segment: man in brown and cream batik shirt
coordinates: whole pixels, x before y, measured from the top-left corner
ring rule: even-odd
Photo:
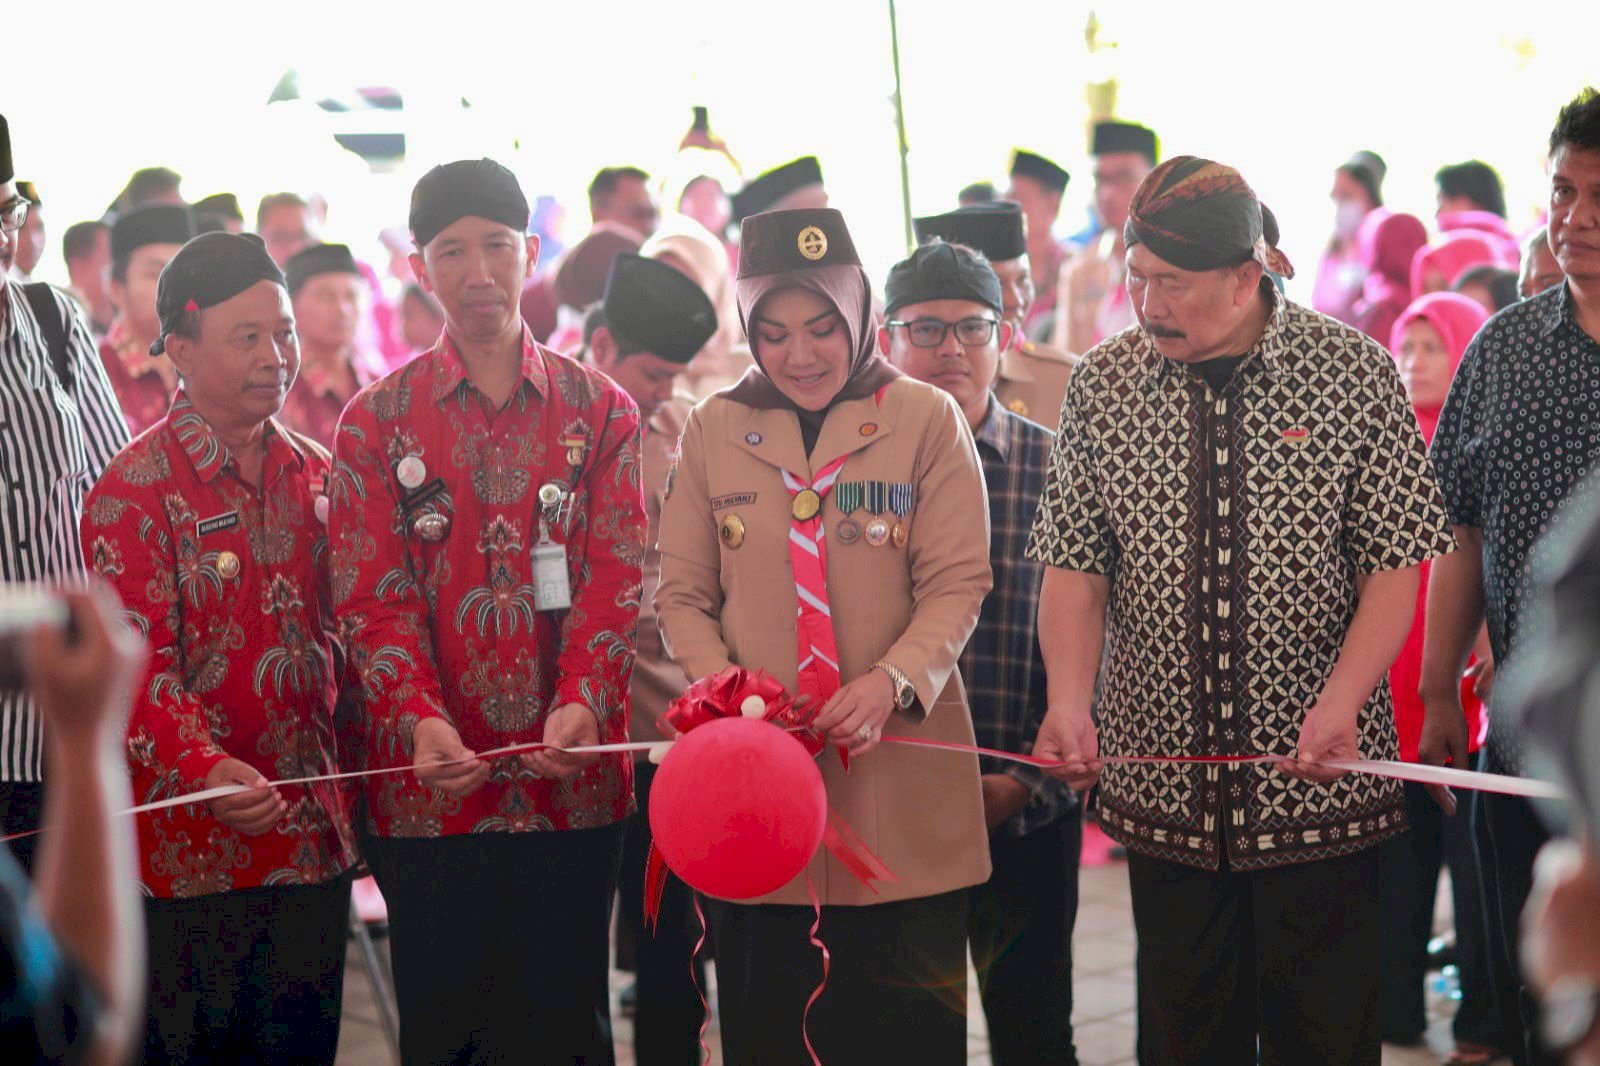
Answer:
[[[1396,758],[1396,739],[1385,673],[1407,635],[1418,585],[1417,564],[1453,547],[1417,426],[1390,355],[1355,330],[1281,298],[1265,273],[1293,273],[1277,246],[1277,225],[1235,169],[1182,156],[1157,167],[1139,188],[1126,229],[1128,291],[1140,324],[1090,351],[1074,373],[1028,553],[1047,564],[1038,624],[1051,693],[1036,753],[1067,763],[1061,775],[1078,789],[1100,779],[1101,825],[1127,848],[1138,948],[1141,1062],[1379,1062],[1377,844],[1405,828],[1398,783],[1317,765],[1328,758]],[[1271,764],[1101,764],[1110,755],[1283,756]]]

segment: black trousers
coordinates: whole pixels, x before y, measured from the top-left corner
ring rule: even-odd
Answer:
[[[1560,1061],[1540,1047],[1537,1038],[1537,1000],[1520,972],[1520,917],[1531,891],[1535,856],[1551,836],[1528,800],[1516,797],[1482,793],[1481,813],[1486,829],[1480,840],[1487,844],[1482,860],[1486,895],[1491,905],[1491,923],[1498,934],[1502,962],[1515,976],[1507,982],[1509,994],[1503,997],[1501,1012],[1509,1050],[1518,1066],[1542,1066]]]
[[[145,1049],[145,1063],[334,1063],[338,1043],[349,914],[350,879],[342,877],[318,886],[259,887],[187,899],[146,899],[150,978]]]
[[[1074,1066],[1077,1061],[1072,1032],[1072,937],[1078,905],[1082,823],[1082,810],[1076,807],[1054,822],[1021,837],[990,837],[993,874],[988,882],[971,889],[968,934],[989,1033],[991,1060],[998,1066],[1045,1063]]]
[[[36,782],[0,782],[0,836],[39,829],[41,822],[43,784]],[[8,843],[19,866],[31,877],[34,871],[38,836],[31,836]]]
[[[705,952],[694,954],[703,929],[694,913],[693,892],[676,877],[669,877],[661,898],[658,925],[652,932],[643,921],[644,877],[651,840],[648,818],[650,789],[657,766],[642,760],[635,763],[635,788],[638,813],[627,820],[623,843],[619,889],[618,940],[626,929],[630,936],[637,991],[633,1044],[638,1066],[696,1066],[700,1063],[699,1034],[706,1015],[700,993],[706,986]]]
[[[404,1063],[420,1066],[449,1063],[605,1066],[613,1062],[608,983],[609,928],[622,831],[621,823],[600,828],[551,832],[465,834],[440,838],[366,838],[367,859],[389,908],[391,948]]]
[[[1379,962],[1379,849],[1369,848],[1354,855],[1258,871],[1208,871],[1129,853],[1129,878],[1137,938],[1138,1058],[1145,1066],[1229,1066],[1259,1062],[1267,1066],[1377,1066],[1381,1059],[1378,1020]]]
[[[1384,1039],[1405,1042],[1420,1038],[1427,1027],[1425,996],[1428,943],[1432,935],[1437,886],[1442,864],[1450,870],[1461,998],[1451,1028],[1456,1041],[1497,1048],[1505,1046],[1490,958],[1489,908],[1483,895],[1476,837],[1479,794],[1471,791],[1457,792],[1458,812],[1447,817],[1420,784],[1406,782],[1404,788],[1410,832],[1383,844],[1383,870],[1380,886],[1383,907],[1381,1029]],[[1478,769],[1481,753],[1472,758],[1469,768]]]
[[[966,1016],[966,933],[968,893],[964,890],[935,896],[863,907],[823,906],[819,936],[831,958],[826,987],[812,1009],[805,1028],[821,1062],[829,1066],[894,1066],[897,1062],[922,1066],[959,1066],[967,1061]],[[740,1066],[809,1066],[802,1030],[806,1002],[823,977],[820,953],[807,939],[816,913],[808,906],[748,905],[709,901],[715,935],[723,1062]]]

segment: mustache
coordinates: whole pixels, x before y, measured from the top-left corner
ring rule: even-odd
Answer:
[[[1180,331],[1156,325],[1146,325],[1147,333],[1154,337],[1166,339],[1181,339],[1185,337],[1184,333]]]

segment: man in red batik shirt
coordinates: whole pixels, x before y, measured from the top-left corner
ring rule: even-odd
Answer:
[[[117,313],[100,347],[100,356],[131,433],[136,436],[165,418],[172,401],[177,376],[169,361],[151,353],[152,344],[160,338],[160,323],[156,307],[157,286],[163,268],[197,232],[191,209],[181,204],[160,203],[136,207],[120,215],[111,228],[111,252],[109,294]]]
[[[167,416],[118,454],[87,498],[81,525],[87,563],[121,594],[130,622],[146,635],[153,652],[144,685],[135,695],[126,735],[135,796],[143,803],[225,785],[254,786],[207,802],[169,807],[138,817],[141,877],[146,894],[151,979],[145,1062],[333,1062],[337,1047],[353,838],[334,784],[268,786],[269,781],[329,774],[337,768],[332,718],[337,685],[325,526],[328,455],[320,446],[281,427],[273,418],[299,369],[297,341],[283,276],[256,237],[211,232],[187,242],[160,274],[157,299],[162,347],[181,383]]]
[[[606,947],[623,820],[634,806],[627,755],[583,756],[545,749],[512,757],[482,757],[500,747],[540,740],[559,748],[625,741],[644,544],[637,407],[606,377],[532,342],[519,316],[518,297],[537,260],[538,238],[526,236],[529,206],[511,171],[484,158],[435,167],[414,188],[410,212],[413,271],[445,311],[446,329],[435,348],[357,394],[340,421],[331,498],[336,607],[368,699],[367,756],[371,766],[411,769],[368,779],[367,856],[388,904],[403,1056],[407,1062],[484,1061],[611,1062]]]

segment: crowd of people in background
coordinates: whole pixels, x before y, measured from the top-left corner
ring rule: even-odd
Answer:
[[[692,893],[670,886],[653,931],[642,926],[652,765],[641,757],[565,755],[559,748],[670,737],[661,717],[686,684],[733,665],[765,669],[815,704],[829,801],[898,875],[871,893],[822,853],[811,874],[756,902],[708,902],[726,1062],[799,1061],[807,1017],[825,1062],[961,1061],[966,1023],[949,1005],[972,953],[996,1063],[1073,1062],[1071,948],[1085,818],[1128,849],[1139,952],[1141,1062],[1375,1062],[1378,1044],[1422,1041],[1428,971],[1453,963],[1461,981],[1450,1063],[1600,1061],[1594,824],[1569,823],[1578,850],[1534,873],[1551,828],[1525,799],[1350,776],[1319,763],[1359,755],[1518,775],[1539,771],[1538,737],[1583,807],[1594,768],[1559,751],[1591,741],[1600,706],[1574,681],[1563,705],[1531,642],[1550,588],[1593,588],[1600,411],[1600,99],[1591,88],[1563,107],[1550,138],[1550,200],[1536,226],[1514,225],[1496,169],[1477,159],[1439,167],[1431,205],[1386,195],[1384,158],[1363,148],[1332,169],[1333,223],[1304,308],[1286,298],[1277,220],[1235,168],[1164,149],[1146,125],[1108,118],[1090,129],[1094,218],[1080,233],[1059,234],[1068,171],[1036,151],[1016,150],[1005,186],[979,179],[914,224],[918,246],[875,292],[812,155],[748,178],[701,110],[665,172],[608,164],[588,185],[589,231],[562,248],[551,223],[563,210],[488,159],[436,166],[417,183],[409,216],[378,235],[337,234],[315,189],[193,198],[164,166],[133,173],[102,215],[61,231],[66,276],[39,286],[49,193],[21,180],[0,118],[0,437],[11,501],[0,527],[6,584],[103,578],[153,652],[141,678],[93,599],[71,600],[88,651],[39,646],[33,694],[0,692],[0,809],[6,834],[39,830],[47,798],[80,831],[43,837],[37,895],[84,976],[2,989],[0,1045],[49,1055],[81,1041],[137,1043],[126,974],[139,952],[110,957],[112,897],[84,900],[101,924],[64,912],[66,851],[132,883],[106,812],[76,793],[146,800],[232,784],[245,791],[140,817],[137,835],[148,961],[146,1061],[274,1055],[333,1060],[351,877],[372,873],[388,901],[406,1061],[514,1061],[534,1045],[610,1062],[607,954],[615,895],[639,1063],[697,1062],[704,1014]],[[1051,771],[879,745],[898,734],[1056,759]],[[1103,755],[1280,755],[1273,766],[1129,767]],[[134,689],[116,767],[83,784],[104,743],[118,686]],[[268,783],[367,767],[416,768],[355,786]],[[815,918],[834,952],[830,992],[807,1014],[822,967],[807,936]],[[1452,885],[1453,937],[1434,940],[1440,870]],[[541,737],[558,748],[493,760],[478,753]],[[1568,591],[1575,631],[1593,633],[1593,599]],[[43,1020],[30,1044],[13,1034],[14,1002]],[[0,907],[6,947],[35,934]],[[375,236],[390,257],[375,266],[353,252]],[[532,915],[518,886],[548,885]],[[97,999],[116,1025],[87,1025]],[[35,837],[12,845],[32,870]]]

